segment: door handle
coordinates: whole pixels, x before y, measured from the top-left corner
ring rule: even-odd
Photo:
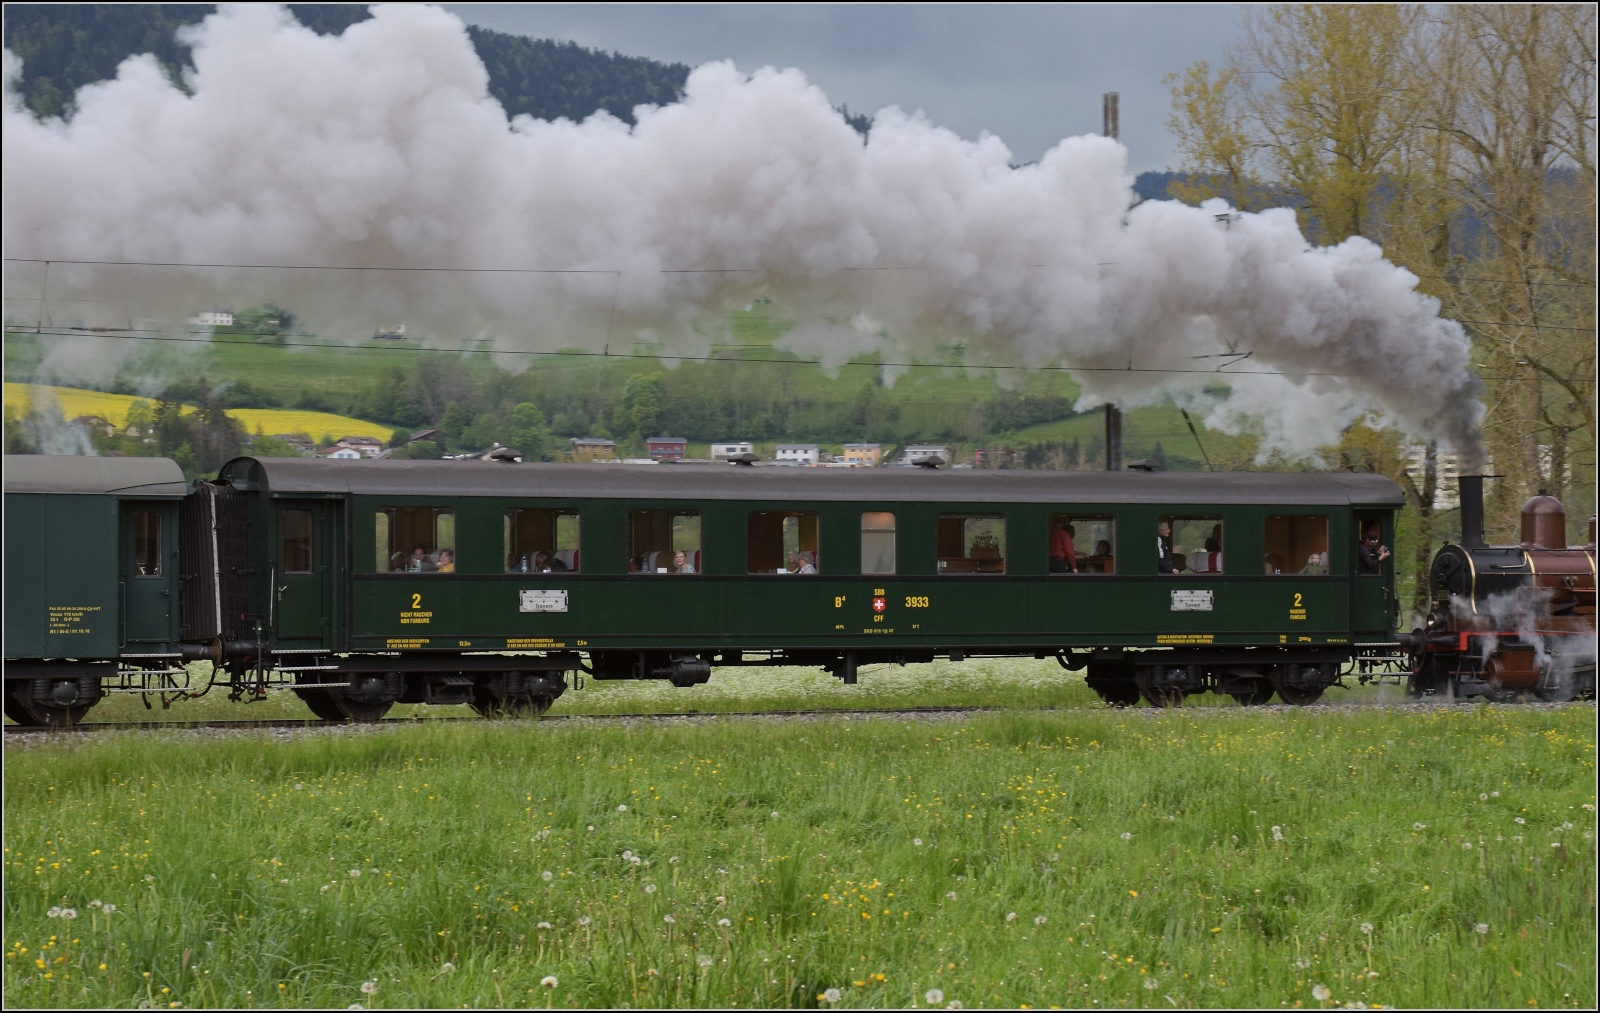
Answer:
[[[288,587],[288,585],[276,586],[276,600],[281,603],[282,594]]]

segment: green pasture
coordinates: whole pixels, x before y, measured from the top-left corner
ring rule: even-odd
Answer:
[[[301,733],[126,732],[7,741],[5,772],[4,993],[9,1006],[300,1007],[590,1006],[1207,1007],[1595,1006],[1594,708],[1462,706],[1251,711],[1234,708],[1020,710],[965,718],[833,717],[549,722],[412,723]]]

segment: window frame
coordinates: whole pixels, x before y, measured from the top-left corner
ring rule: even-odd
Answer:
[[[280,559],[285,574],[312,574],[316,572],[315,527],[315,513],[309,509],[294,507],[286,507],[280,513]],[[305,546],[306,569],[290,569],[290,520],[291,514],[305,518],[305,528],[303,537]]]
[[[502,511],[502,572],[520,574],[539,573],[545,575],[560,573],[582,573],[583,534],[582,511],[576,507],[530,506],[511,506]],[[575,553],[576,567],[558,571],[543,571],[528,569],[513,569],[508,565],[513,553],[511,544],[517,535],[517,520],[515,515],[525,511],[542,511],[551,514],[550,525],[552,544],[548,549],[551,554],[569,550],[560,548],[560,536],[562,518],[571,517],[576,523],[576,545],[570,549]],[[521,554],[519,558],[526,567],[527,557],[534,554],[530,551]]]
[[[626,560],[630,565],[633,560],[665,551],[671,556],[680,551],[699,554],[698,564],[692,573],[687,574],[645,566],[638,570],[628,569],[625,574],[630,577],[695,577],[704,576],[706,555],[704,529],[705,510],[699,508],[689,509],[649,507],[636,508],[630,507],[626,511],[627,534],[627,547]],[[636,533],[635,520],[641,514],[667,514],[670,518],[670,543],[675,547],[677,540],[677,519],[692,516],[695,520],[697,547],[692,549],[670,548],[666,550],[656,549],[636,551],[635,538]]]
[[[132,577],[136,579],[162,579],[164,575],[164,549],[165,535],[163,514],[159,509],[135,508],[132,512],[132,530],[131,561]],[[154,554],[140,552],[141,541],[149,537],[140,518],[149,517],[153,525],[154,539]],[[144,562],[146,558],[154,558],[154,572],[145,572]]]
[[[437,556],[441,551],[450,550],[454,562],[454,573],[462,572],[458,539],[459,529],[455,506],[437,506],[426,504],[393,504],[374,508],[374,572],[382,574],[438,575]],[[428,510],[433,512],[430,543],[433,547],[425,552],[433,569],[413,570],[403,567],[395,568],[396,560],[407,561],[414,548],[395,549],[397,531],[396,512]],[[379,541],[386,538],[388,545],[383,557],[387,560],[389,569],[377,569]],[[443,517],[449,517],[449,525],[441,526],[440,522]],[[448,545],[442,536],[448,527]]]
[[[939,513],[935,515],[935,567],[937,576],[1004,576],[1007,572],[1008,546],[1007,541],[1008,515],[1003,512],[963,512]],[[996,569],[982,570],[981,565],[988,558],[969,555],[973,548],[967,526],[971,521],[998,521],[1000,525],[1000,542],[999,555],[995,557],[1000,566]],[[946,556],[940,553],[940,529],[946,520],[962,520],[962,557]],[[979,563],[980,567],[949,569],[947,563],[958,559],[962,561]]]
[[[1052,577],[1103,577],[1116,575],[1117,549],[1117,516],[1112,513],[1075,513],[1059,511],[1048,514],[1046,525],[1047,534],[1046,547],[1046,573]],[[1058,519],[1065,525],[1081,525],[1086,522],[1105,522],[1108,526],[1110,553],[1104,558],[1110,561],[1110,570],[1089,571],[1082,568],[1085,560],[1096,558],[1095,553],[1085,553],[1079,550],[1074,538],[1074,550],[1079,569],[1075,571],[1050,571],[1048,562],[1054,557],[1049,554],[1053,537],[1050,530]]]
[[[861,556],[859,573],[863,576],[898,576],[898,517],[896,511],[880,510],[878,511],[861,511],[859,519],[860,550]],[[890,570],[868,570],[867,565],[867,540],[869,536],[888,536]],[[889,518],[888,527],[867,528],[867,519],[872,516]]]
[[[748,510],[746,517],[746,549],[745,570],[747,576],[806,576],[821,577],[823,562],[821,554],[821,515],[819,511],[791,509],[769,510]],[[779,519],[778,527],[780,543],[778,549],[778,558],[785,565],[776,569],[753,569],[757,519],[775,517]],[[796,519],[796,552],[810,552],[815,557],[812,562],[816,572],[810,575],[787,569],[788,558],[785,544],[787,523],[790,518]],[[807,517],[811,520],[813,548],[805,548],[805,530]]]
[[[1226,565],[1228,524],[1223,514],[1195,513],[1158,514],[1157,527],[1164,522],[1171,526],[1173,542],[1174,569],[1171,574],[1158,574],[1159,576],[1185,579],[1214,577],[1227,575]],[[1197,571],[1190,567],[1181,570],[1176,567],[1176,560],[1179,555],[1184,556],[1186,565],[1193,556],[1195,552],[1180,552],[1177,540],[1177,526],[1178,522],[1208,522],[1220,530],[1221,544],[1218,554],[1222,556],[1222,569]],[[1198,552],[1211,551],[1200,548]]]
[[[1276,578],[1293,577],[1332,576],[1331,555],[1334,517],[1328,513],[1296,513],[1292,514],[1269,514],[1264,516],[1262,546],[1264,567],[1271,559],[1273,544],[1272,527],[1274,521],[1290,521],[1289,548],[1285,550],[1298,562],[1299,568],[1287,568],[1275,573],[1263,573],[1263,575]],[[1323,572],[1318,574],[1307,574],[1302,571],[1308,563],[1304,561],[1305,552],[1295,553],[1293,547],[1297,539],[1293,529],[1295,522],[1320,519],[1323,523],[1322,540]]]

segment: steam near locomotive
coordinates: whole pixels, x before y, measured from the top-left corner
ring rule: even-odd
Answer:
[[[1559,502],[1538,496],[1525,507],[1522,545],[1482,545],[1481,477],[1463,479],[1463,544],[1442,547],[1431,569],[1433,609],[1425,626],[1402,634],[1391,552],[1401,490],[1382,476],[1355,474],[949,471],[933,467],[860,471],[739,467],[522,464],[504,454],[499,462],[335,461],[237,458],[213,480],[187,484],[174,461],[143,458],[7,457],[5,464],[5,714],[21,725],[72,725],[111,693],[137,693],[164,705],[208,691],[244,701],[290,687],[324,720],[375,721],[397,703],[467,704],[484,714],[543,712],[580,672],[597,679],[662,679],[688,689],[731,665],[812,665],[854,684],[863,665],[1004,656],[1057,659],[1111,705],[1173,704],[1196,692],[1227,694],[1243,705],[1317,702],[1330,687],[1397,676],[1415,697],[1532,695],[1553,701],[1595,692],[1595,545],[1567,547]]]

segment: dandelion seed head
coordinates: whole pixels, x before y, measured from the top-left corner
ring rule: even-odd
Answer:
[[[1133,836],[1131,832],[1125,832],[1120,833],[1120,838],[1124,841],[1131,841],[1132,836]]]
[[[707,955],[702,954],[697,957],[697,965],[702,968],[707,968],[711,966],[714,959]]]
[[[553,928],[553,925],[547,921],[541,921],[537,923],[536,928],[540,930],[548,930]]]
[[[591,924],[591,920],[589,916],[581,916],[578,920],[578,925],[585,927]]]
[[[375,995],[378,988],[378,984],[376,980],[369,980],[363,982],[360,987],[362,993],[369,996]]]
[[[630,859],[630,863],[636,866],[641,865],[643,860],[640,856],[636,855]]]
[[[1474,927],[1475,932],[1480,935],[1486,935],[1489,930],[1489,925],[1485,923],[1477,923]]]
[[[455,969],[453,962],[446,962],[441,965],[440,970],[441,973],[446,974],[452,973]]]
[[[69,920],[74,919],[78,916],[76,910],[72,908],[62,908],[60,917],[64,920]]]
[[[669,858],[669,865],[675,865],[679,863],[679,859],[676,855]]]
[[[541,873],[541,877],[546,883],[553,881],[554,875],[552,871],[546,870]]]
[[[836,1003],[840,1001],[841,997],[840,989],[831,987],[823,992],[819,997],[823,1001],[830,1003]]]
[[[1017,913],[1013,911],[1008,913],[1005,917],[1005,919],[1008,923],[1016,921],[1018,917]]]
[[[1519,816],[1514,818],[1514,822],[1520,825],[1525,825],[1527,821],[1524,817]]]
[[[146,883],[154,882],[156,877],[152,874],[147,874],[142,878]]]
[[[347,1010],[363,1010],[365,1007],[360,1003],[351,1003],[347,1008]]]
[[[1304,969],[1309,968],[1310,962],[1308,959],[1302,956],[1295,959],[1294,964],[1297,968]]]
[[[664,923],[669,924],[675,924],[676,918],[671,914],[666,914],[663,919]]]
[[[913,845],[919,847],[923,845],[923,840],[920,838],[913,838]]]
[[[942,991],[936,988],[926,990],[924,997],[925,1001],[931,1005],[938,1005],[943,1003],[944,997]]]
[[[1043,915],[1039,915],[1034,918],[1035,925],[1040,926],[1044,925],[1047,921],[1047,917]]]
[[[1313,997],[1320,1002],[1327,1001],[1331,996],[1331,991],[1325,986],[1321,984],[1315,984],[1312,990]]]
[[[948,891],[945,895],[946,899],[952,901],[956,899],[957,895],[955,891]]]
[[[618,812],[626,812],[628,808],[626,804],[620,804],[616,807]]]
[[[775,811],[771,811],[771,818],[779,818],[779,812]]]
[[[557,987],[559,983],[557,978],[552,975],[548,975],[543,977],[540,982],[541,986],[548,988],[553,988]]]
[[[1159,981],[1154,977],[1146,977],[1144,980],[1143,987],[1148,990],[1156,990],[1159,986]]]
[[[727,918],[720,918],[716,923],[719,927],[726,928],[731,926],[731,921]]]
[[[53,906],[47,910],[46,914],[48,918],[58,918],[61,916],[62,910],[59,906]]]
[[[646,884],[643,889],[646,894],[654,894],[657,890],[657,885],[653,884]]]
[[[1370,935],[1373,931],[1374,927],[1372,923],[1364,921],[1360,926],[1360,930],[1363,934]]]
[[[1564,822],[1560,825],[1562,830],[1572,830],[1574,825],[1570,822]]]
[[[97,899],[92,899],[87,906],[92,909],[102,907],[103,905],[101,901]]]
[[[1496,790],[1491,792],[1490,795],[1495,798],[1500,797],[1500,792]]]
[[[1413,830],[1419,832],[1425,830],[1428,826],[1424,823],[1420,822],[1413,822]]]
[[[956,1010],[960,1010],[964,1008],[963,1004],[958,1000],[952,1000],[947,1005],[946,1009]]]

